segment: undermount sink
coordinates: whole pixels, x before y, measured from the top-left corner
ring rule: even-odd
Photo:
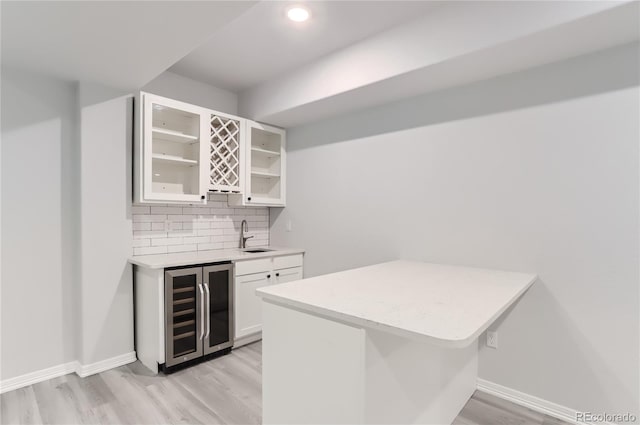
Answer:
[[[272,251],[271,249],[259,248],[256,248],[252,249],[244,249],[243,252],[250,253],[260,253]]]

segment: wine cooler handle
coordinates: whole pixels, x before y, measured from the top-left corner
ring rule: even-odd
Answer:
[[[204,322],[205,318],[204,313],[204,295],[203,286],[202,284],[198,284],[200,293],[201,295],[201,328],[200,339],[204,339]]]
[[[207,328],[206,333],[204,337],[205,339],[209,337],[210,333],[210,292],[208,283],[204,283],[204,285],[206,296],[206,304],[207,308],[206,319],[204,323],[206,323]]]

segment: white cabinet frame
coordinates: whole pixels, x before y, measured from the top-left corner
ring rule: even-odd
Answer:
[[[253,206],[284,207],[286,203],[286,130],[246,119],[244,142],[245,146],[244,153],[245,173],[242,194],[229,196],[229,204],[235,206]],[[279,143],[277,150],[261,148],[254,137],[254,129],[264,133],[275,135]],[[254,170],[253,157],[274,155],[278,159],[274,162],[280,165],[276,170]],[[277,188],[278,196],[268,196],[252,186],[253,178],[266,180],[270,184]]]
[[[136,101],[136,136],[134,155],[134,162],[137,169],[134,175],[134,201],[138,203],[187,203],[191,204],[206,203],[207,197],[210,161],[209,156],[210,151],[209,128],[210,114],[206,109],[186,103],[147,93],[141,92]],[[153,191],[153,134],[159,130],[153,128],[153,104],[164,106],[193,114],[199,116],[199,136],[193,140],[199,143],[198,162],[193,166],[198,166],[197,181],[198,186],[197,193],[190,194],[168,193]],[[165,131],[166,136],[178,138],[186,138],[190,137],[171,132]]]

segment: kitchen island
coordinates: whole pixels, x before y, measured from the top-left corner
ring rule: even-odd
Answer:
[[[396,261],[263,288],[257,291],[263,302],[263,420],[264,424],[287,423],[417,423],[450,424],[476,389],[478,337],[534,283],[537,275],[407,261]]]

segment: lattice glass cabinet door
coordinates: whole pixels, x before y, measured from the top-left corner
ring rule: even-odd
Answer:
[[[242,159],[244,153],[242,138],[244,135],[244,120],[221,113],[211,113],[209,122],[210,152],[210,169],[209,190],[214,191],[228,193],[240,193],[242,189],[241,185],[242,174],[244,170]]]

